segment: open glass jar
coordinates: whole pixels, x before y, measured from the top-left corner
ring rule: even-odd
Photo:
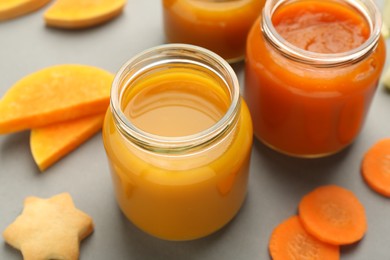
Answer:
[[[385,45],[380,33],[381,19],[378,9],[371,0],[352,1],[346,0],[267,0],[262,15],[253,26],[248,37],[246,60],[245,94],[251,113],[256,137],[272,148],[283,153],[300,157],[320,157],[335,153],[352,143],[361,129],[375,92],[385,61]]]
[[[150,49],[132,58],[120,69],[114,80],[111,93],[111,104],[106,116],[103,131],[104,143],[110,166],[117,201],[124,214],[139,228],[150,234],[163,239],[174,240],[188,240],[205,236],[221,228],[233,218],[240,208],[246,195],[252,139],[252,126],[249,111],[239,92],[238,80],[233,70],[222,58],[203,48],[181,44],[169,44]]]
[[[246,37],[253,23],[259,15],[264,4],[265,0],[162,0],[163,6],[164,27],[167,41],[173,43],[186,43],[201,46],[210,50],[218,54],[229,62],[232,63],[243,59],[245,55]]]

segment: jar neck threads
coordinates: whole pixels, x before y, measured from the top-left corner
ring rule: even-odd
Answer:
[[[181,154],[196,150],[208,146],[228,133],[236,123],[238,118],[238,112],[240,108],[240,97],[238,80],[233,70],[228,63],[217,55],[207,50],[200,47],[184,44],[168,44],[149,49],[137,55],[123,65],[117,74],[113,82],[111,92],[111,109],[115,124],[122,136],[143,149],[158,153]],[[146,75],[151,75],[155,72],[172,69],[173,68],[188,68],[195,71],[205,71],[211,77],[217,78],[221,86],[227,94],[229,101],[229,106],[221,118],[214,124],[210,127],[204,130],[193,134],[182,136],[163,136],[145,131],[136,126],[123,112],[123,105],[125,93],[133,88],[137,81]]]
[[[273,24],[272,17],[276,9],[285,4],[295,2],[290,0],[268,0],[264,6],[260,23],[261,30],[266,41],[282,55],[291,60],[316,67],[321,67],[325,68],[330,67],[339,67],[357,63],[369,56],[376,48],[381,34],[382,19],[381,18],[380,12],[375,4],[372,0],[359,0],[361,1],[346,0],[340,1],[328,0],[336,3],[338,2],[346,4],[355,9],[365,18],[369,26],[370,34],[367,40],[362,45],[349,51],[337,53],[320,53],[308,51],[300,48],[288,42],[278,33]]]

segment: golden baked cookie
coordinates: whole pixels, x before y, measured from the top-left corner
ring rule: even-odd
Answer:
[[[48,199],[44,199],[36,197],[27,197],[24,202],[24,208],[22,214],[16,218],[14,222],[7,227],[3,234],[5,241],[15,248],[20,250],[24,259],[35,260],[60,259],[65,259],[69,260],[78,259],[79,255],[79,245],[80,241],[92,233],[94,227],[92,218],[75,207],[70,194],[66,193],[61,193]]]

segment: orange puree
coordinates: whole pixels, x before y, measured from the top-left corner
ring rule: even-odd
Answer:
[[[357,14],[351,9],[346,6],[341,7],[333,2],[309,1],[303,1],[279,8],[272,17],[272,21],[276,29],[281,36],[289,42],[302,49],[319,53],[336,53],[345,52],[358,47],[366,41],[370,34],[370,30],[368,26],[367,21],[363,16]]]
[[[213,0],[163,0],[163,11],[165,31],[168,42],[186,43],[201,46],[211,50],[231,62],[242,59],[245,54],[245,46],[247,35],[252,24],[259,15],[264,4],[265,0],[227,0],[223,1]]]
[[[124,111],[133,124],[144,131],[162,136],[184,136],[197,133],[210,127],[220,120],[227,110],[229,105],[228,100],[228,93],[223,92],[221,88],[210,89],[209,85],[218,83],[199,73],[189,77],[189,73],[194,73],[188,70],[182,69],[177,69],[173,71],[166,71],[160,75],[153,74],[152,78],[144,79],[131,92],[136,94],[127,96],[129,101],[125,102]]]
[[[252,127],[249,111],[243,99],[236,130],[210,147],[183,154],[171,154],[147,151],[123,139],[123,137],[115,126],[110,109],[107,113],[103,133],[104,141],[109,161],[117,199],[120,207],[126,216],[139,228],[157,237],[172,240],[186,240],[201,237],[216,231],[233,218],[240,208],[246,193],[252,137]],[[222,88],[222,80],[217,77],[213,77],[200,70],[180,68],[171,68],[167,70],[161,70],[139,78],[123,95],[122,110],[129,121],[142,130],[156,135],[170,137],[183,137],[208,129],[222,118],[230,105],[230,93]]]
[[[361,128],[376,88],[385,60],[385,46],[382,37],[374,51],[366,58],[359,62],[345,66],[329,67],[317,67],[297,62],[285,57],[268,43],[265,39],[260,29],[260,19],[257,19],[249,34],[247,48],[246,79],[246,99],[252,115],[255,135],[266,144],[279,151],[292,155],[306,157],[314,157],[326,155],[339,151],[354,140]],[[312,53],[335,54],[350,51],[363,44],[370,36],[371,30],[365,17],[352,7],[337,1],[324,1],[304,0],[282,5],[275,12],[272,17],[272,22],[278,33],[291,44]]]

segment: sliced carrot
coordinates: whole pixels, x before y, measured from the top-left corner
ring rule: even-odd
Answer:
[[[0,101],[0,133],[6,133],[45,126],[51,124],[105,112],[109,104],[110,87],[114,76],[110,73],[98,68],[84,65],[59,65],[43,69],[25,77],[12,86]]]
[[[49,2],[51,0],[2,0],[4,1],[0,1],[0,21],[2,20],[6,20],[14,18],[34,11],[40,8]]]
[[[363,159],[362,166],[362,175],[367,184],[375,191],[384,196],[390,197],[390,138],[386,138],[388,139],[383,139],[374,144],[366,153]]]
[[[31,130],[30,141],[30,146],[33,157],[40,170],[43,171],[68,153],[76,148],[101,129],[104,118],[104,114],[100,114],[74,120],[67,122],[54,124],[49,126]]]
[[[84,1],[76,0],[58,0],[44,13],[44,18],[47,25],[60,28],[73,29],[84,28],[94,26],[108,21],[119,15],[123,10],[127,0],[82,0]]]
[[[319,240],[335,245],[343,245],[350,244],[362,239],[367,229],[367,221],[364,207],[352,192],[344,188],[334,185],[330,185],[317,188],[302,198],[299,204],[299,215],[305,229]]]
[[[300,221],[298,216],[292,216],[277,226],[272,233],[269,243],[269,251],[273,260],[296,260],[300,259],[311,260],[318,260],[322,259],[327,260],[339,259],[340,252],[339,251],[339,246],[327,244],[317,239],[311,235],[305,230]]]

